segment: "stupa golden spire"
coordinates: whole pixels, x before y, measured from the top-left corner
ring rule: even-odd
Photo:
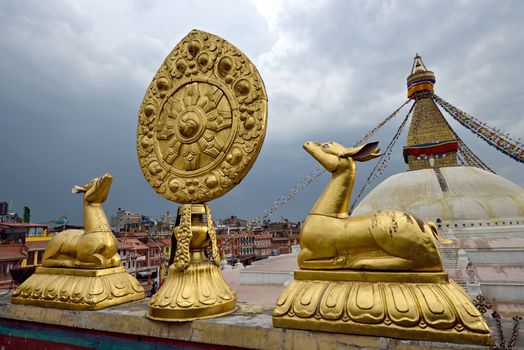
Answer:
[[[444,167],[457,165],[457,158],[456,153],[458,149],[458,141],[449,125],[433,100],[430,96],[434,91],[433,87],[436,80],[433,72],[427,69],[422,60],[421,56],[417,53],[414,59],[411,72],[407,79],[408,97],[415,100],[413,115],[407,138],[407,144],[403,150],[404,160],[408,164],[409,170]]]

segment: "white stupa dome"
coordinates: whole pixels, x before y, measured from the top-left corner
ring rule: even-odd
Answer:
[[[508,225],[524,224],[524,189],[499,175],[474,167],[455,166],[430,169],[415,170],[393,175],[374,188],[356,207],[351,215],[360,215],[381,210],[394,209],[409,212],[425,220],[440,222],[460,222]]]

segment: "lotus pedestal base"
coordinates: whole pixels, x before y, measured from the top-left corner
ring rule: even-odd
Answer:
[[[273,312],[273,325],[276,327],[378,336],[407,339],[488,345],[492,343],[492,338],[485,320],[459,285],[448,279],[447,273],[390,273],[380,272],[296,270],[294,279],[282,293]]]
[[[54,308],[77,310],[95,310],[145,298],[144,297],[144,290],[136,278],[126,272],[124,267],[120,267],[101,269],[80,269],[52,267],[38,267],[33,275],[20,285],[13,294],[12,303]]]
[[[177,271],[173,265],[170,266],[168,276],[164,284],[152,298],[150,302],[147,317],[154,320],[180,322],[221,316],[233,312],[236,308],[236,295],[223,278],[219,268],[215,265],[208,261],[192,262],[185,271],[181,272]]]

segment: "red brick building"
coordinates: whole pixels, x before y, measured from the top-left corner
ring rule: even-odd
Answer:
[[[299,243],[299,236],[301,228],[301,223],[293,223],[286,219],[282,222],[278,222],[274,223],[269,222],[264,224],[263,228],[265,233],[269,233],[271,236],[273,255],[286,254],[291,253],[291,246]]]
[[[244,264],[250,264],[252,261],[262,259],[273,255],[288,254],[292,251],[291,246],[298,243],[301,224],[290,222],[288,219],[278,223],[265,222],[261,227],[256,227],[247,232],[246,227],[246,221],[233,216],[229,218],[221,221],[216,226],[218,245],[220,251],[223,257],[230,263],[234,263],[238,260]]]
[[[121,258],[122,264],[126,269],[127,272],[135,276],[141,283],[146,291],[146,296],[152,289],[156,289],[162,284],[163,280],[161,268],[165,258],[163,252],[165,244],[161,241],[155,241],[150,238],[147,232],[131,232],[124,233],[120,232],[115,234],[118,244],[118,251]]]
[[[47,242],[42,242],[38,241],[45,233],[47,226],[38,224],[33,224],[13,222],[0,222],[0,288],[10,288],[12,280],[10,271],[27,265],[33,265],[35,260],[41,260],[41,254],[45,248]]]
[[[10,288],[12,281],[10,270],[16,268],[21,267],[22,261],[27,258],[27,248],[24,244],[20,243],[13,243],[9,244],[4,244],[0,245],[0,289]]]
[[[261,259],[272,255],[272,243],[271,239],[272,237],[269,232],[263,232],[254,236],[254,249],[255,259]]]

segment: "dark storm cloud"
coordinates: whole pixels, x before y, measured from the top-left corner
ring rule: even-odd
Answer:
[[[65,214],[77,223],[81,223],[81,200],[69,192],[70,188],[108,171],[113,173],[115,180],[105,209],[110,214],[120,207],[154,216],[177,207],[155,193],[143,178],[136,159],[135,138],[137,111],[150,80],[165,57],[181,38],[194,27],[223,37],[244,51],[257,66],[265,82],[269,97],[269,115],[266,141],[258,160],[242,183],[222,198],[212,202],[216,218],[234,214],[247,218],[253,218],[308,173],[316,169],[318,164],[300,147],[305,140],[336,140],[348,146],[405,101],[405,83],[415,52],[420,52],[426,64],[437,76],[436,92],[465,111],[516,136],[524,136],[520,110],[524,99],[520,87],[523,78],[521,58],[524,44],[524,25],[519,17],[524,7],[523,2],[465,1],[402,2],[392,1],[292,1],[288,2],[204,1],[195,2],[69,1],[3,1],[0,5],[0,99],[1,106],[0,147],[2,154],[0,176],[0,200],[13,200],[14,210],[27,203],[32,208],[34,221],[45,221]],[[473,150],[499,173],[522,185],[521,165],[503,157],[452,121],[455,128]],[[276,215],[300,219],[304,217],[329,177],[325,175]],[[405,134],[398,142],[386,175],[405,170],[399,149],[405,143]],[[384,148],[406,113],[406,109],[377,136]],[[362,164],[357,190],[373,164]]]

